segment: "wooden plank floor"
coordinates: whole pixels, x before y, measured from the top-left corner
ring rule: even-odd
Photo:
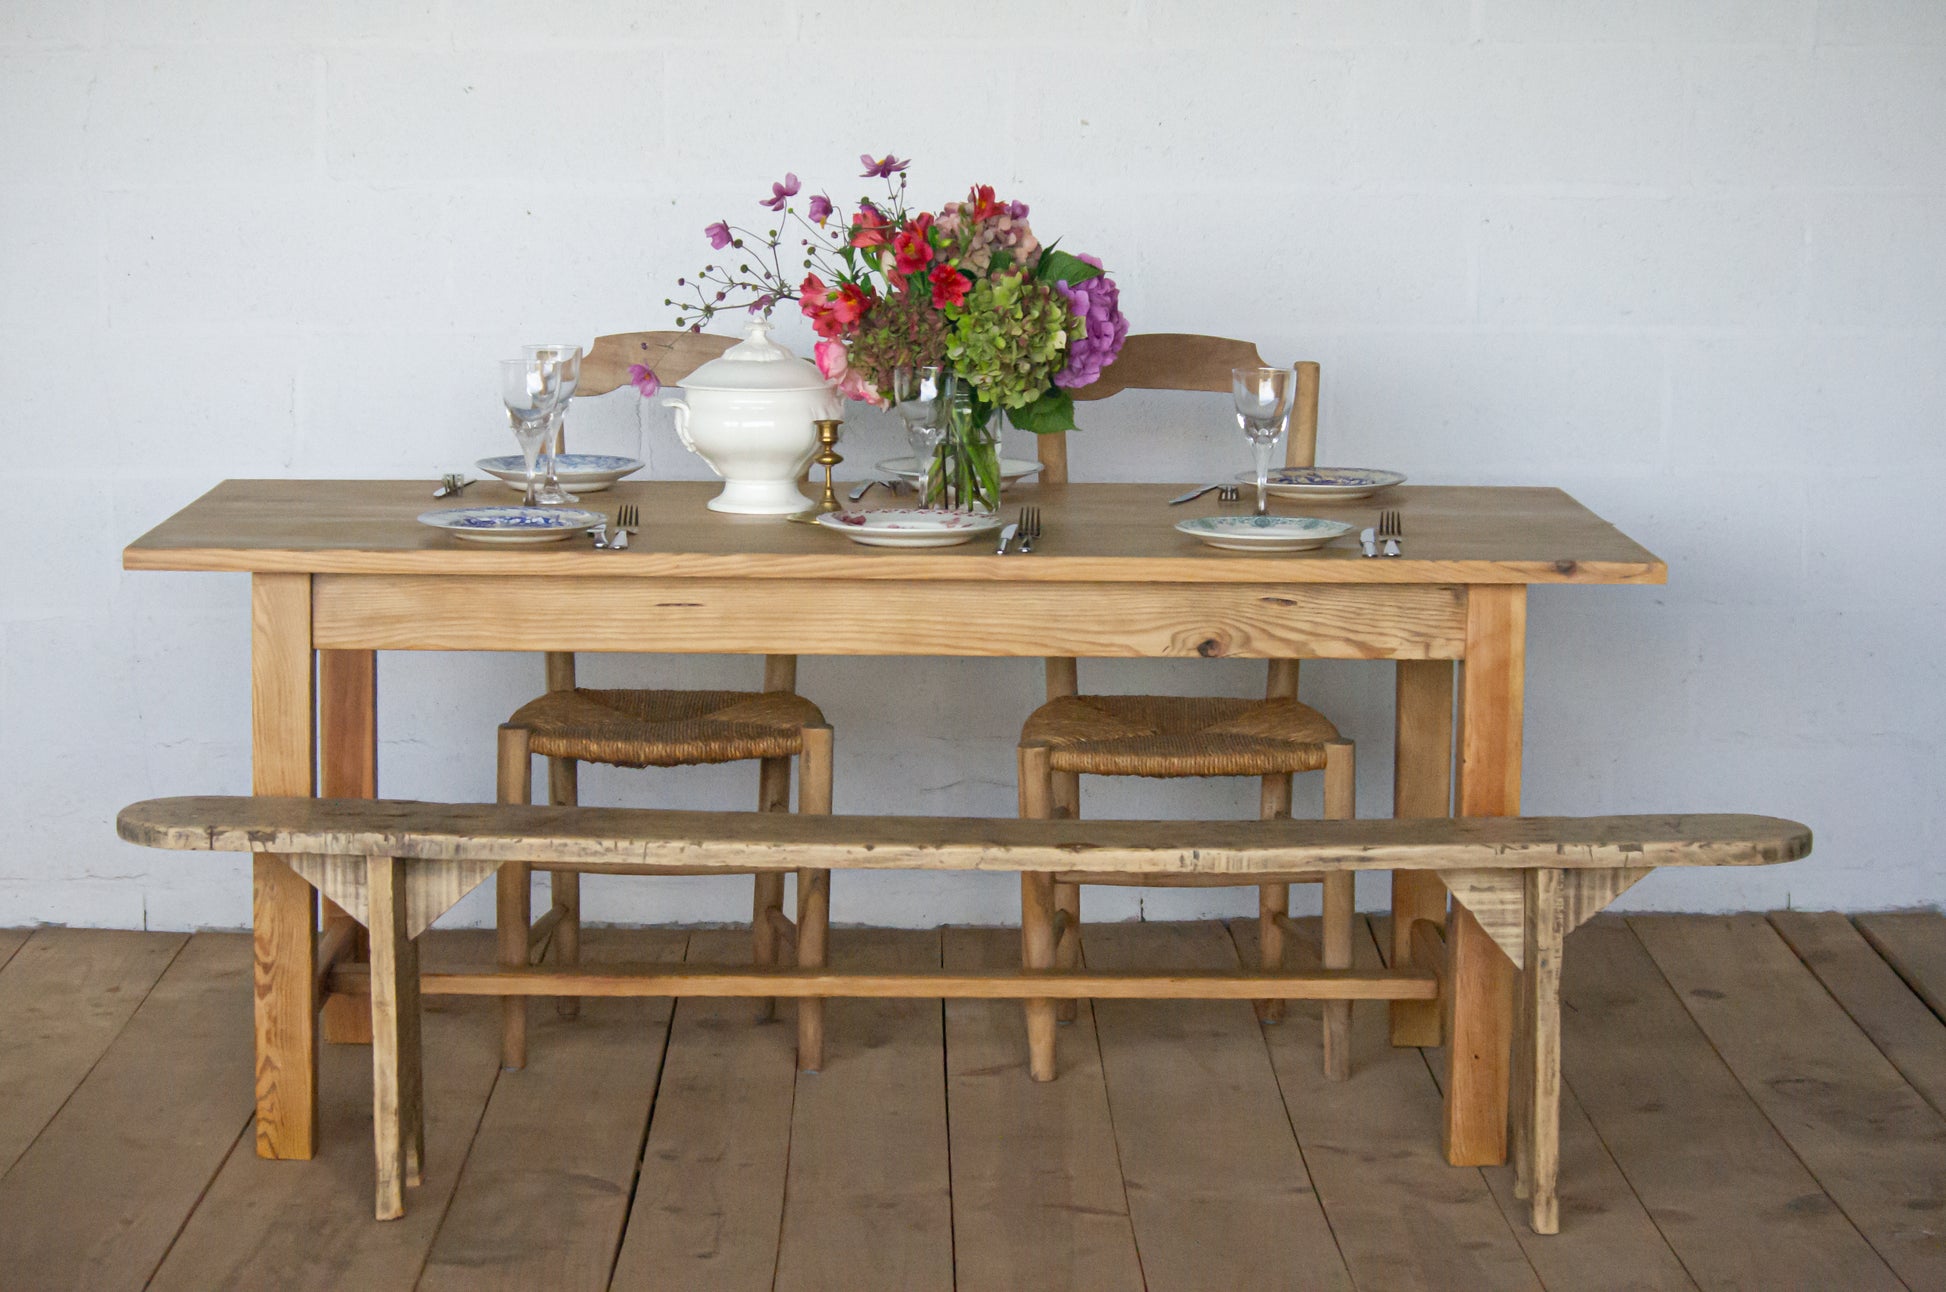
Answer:
[[[1381,1004],[1355,1008],[1353,1080],[1322,1079],[1318,1007],[1295,1003],[1281,1026],[1258,1027],[1246,1002],[1104,1002],[1061,1029],[1058,1083],[1029,1084],[1017,1005],[1005,1002],[839,1001],[828,1006],[826,1071],[793,1074],[791,1009],[760,1023],[749,1001],[589,1000],[573,1022],[536,1000],[529,1068],[497,1071],[497,1007],[475,998],[433,999],[427,1012],[428,1165],[403,1222],[372,1222],[367,1051],[327,1046],[320,1085],[326,1151],[315,1163],[260,1162],[249,1130],[249,943],[239,936],[0,929],[0,1288],[119,1288],[1136,1289],[1932,1288],[1946,1285],[1946,917],[1790,915],[1602,919],[1572,935],[1566,957],[1562,1233],[1530,1235],[1508,1171],[1447,1168],[1437,1154],[1440,1054],[1390,1048]],[[1255,960],[1255,924],[1097,925],[1084,940],[1089,964],[1222,967]],[[1010,963],[1018,945],[1006,930],[839,931],[834,963],[962,968]],[[590,930],[588,957],[739,963],[749,944],[739,932]],[[435,933],[429,963],[476,964],[491,954],[487,936]],[[1356,954],[1373,964],[1386,940],[1362,931]]]

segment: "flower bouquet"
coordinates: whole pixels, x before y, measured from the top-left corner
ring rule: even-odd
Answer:
[[[760,204],[779,214],[778,227],[759,234],[721,219],[705,228],[713,249],[737,253],[677,282],[690,296],[678,305],[678,324],[698,331],[719,312],[739,309],[766,316],[785,301],[796,301],[820,337],[815,355],[818,368],[846,397],[886,407],[899,369],[935,366],[953,374],[953,391],[934,469],[927,471],[926,501],[993,510],[999,499],[998,421],[1001,415],[1028,432],[1053,433],[1074,428],[1072,390],[1090,385],[1120,351],[1129,327],[1119,308],[1119,290],[1097,259],[1042,245],[1029,224],[1026,204],[998,201],[991,186],[975,185],[964,199],[934,211],[914,210],[906,200],[906,160],[863,156],[864,177],[885,180],[884,198],[861,198],[847,215],[823,192],[798,209],[799,179],[789,173]],[[782,263],[801,255],[803,276],[794,286]],[[636,384],[648,390],[656,381],[645,369]]]

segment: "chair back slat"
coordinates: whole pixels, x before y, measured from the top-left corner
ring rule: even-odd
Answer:
[[[738,343],[738,338],[684,331],[649,331],[597,337],[584,358],[576,396],[605,394],[628,384],[630,365],[642,364],[653,370],[664,385],[677,385],[696,369]]]

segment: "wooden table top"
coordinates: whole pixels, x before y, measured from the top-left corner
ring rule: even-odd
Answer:
[[[798,578],[1044,582],[1440,584],[1664,583],[1667,568],[1659,559],[1558,488],[1404,486],[1367,501],[1340,505],[1276,500],[1272,511],[1374,525],[1380,506],[1401,511],[1406,539],[1402,558],[1365,559],[1352,533],[1315,552],[1258,555],[1210,548],[1172,530],[1186,516],[1247,512],[1250,503],[1167,505],[1183,484],[1035,484],[1008,490],[1007,505],[1040,505],[1045,529],[1033,555],[996,558],[988,541],[937,549],[889,549],[857,545],[834,533],[776,518],[729,516],[706,510],[718,482],[631,481],[586,497],[582,505],[611,513],[621,501],[640,504],[644,526],[625,552],[595,550],[583,539],[520,548],[471,543],[415,521],[419,514],[449,506],[510,502],[513,495],[485,481],[460,500],[433,500],[427,481],[227,480],[131,544],[124,552],[125,569],[264,573],[518,575],[684,578]]]

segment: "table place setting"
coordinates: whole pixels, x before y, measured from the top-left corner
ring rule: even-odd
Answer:
[[[556,452],[551,459],[550,477],[560,486],[590,493],[608,489],[620,480],[643,469],[646,464],[639,459],[624,456]],[[506,455],[481,459],[475,464],[477,469],[514,489],[525,489],[527,482],[527,469],[521,455]]]

